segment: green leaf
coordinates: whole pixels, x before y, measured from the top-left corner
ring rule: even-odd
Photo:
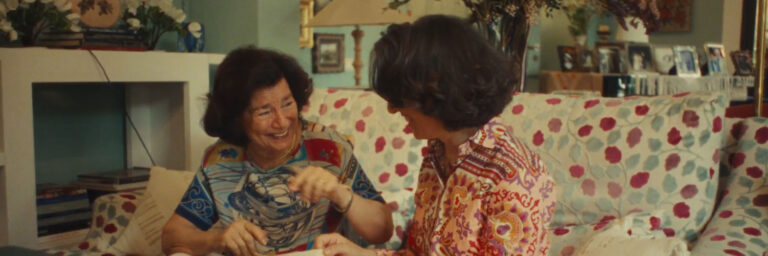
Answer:
[[[108,208],[107,213],[107,219],[113,219],[116,215],[116,209],[114,205],[110,205]]]
[[[417,161],[419,161],[419,157],[413,152],[409,152],[408,155],[408,163],[412,165],[417,165]]]
[[[571,206],[572,208],[577,211],[580,211],[584,209],[586,205],[585,200],[584,198],[576,198],[572,201]]]
[[[758,210],[755,208],[749,208],[745,210],[745,212],[746,214],[755,218],[762,218],[762,213]]]
[[[703,223],[704,223],[709,215],[707,210],[706,207],[702,207],[697,213],[695,220],[697,226]]]
[[[689,148],[695,145],[695,136],[690,132],[688,132],[683,138],[683,145],[687,148]]]
[[[595,179],[599,180],[604,178],[605,176],[605,171],[603,167],[598,165],[592,165],[594,166],[590,166],[590,170],[589,171]]]
[[[652,152],[656,152],[659,151],[662,145],[661,141],[657,139],[653,138],[652,138],[648,140],[649,148]]]
[[[97,208],[98,210],[98,212],[102,212],[106,210],[106,203],[100,203]]]
[[[698,233],[694,230],[689,230],[685,233],[685,237],[684,235],[686,241],[693,241],[697,240],[698,236]]]
[[[590,115],[593,116],[600,116],[604,110],[604,109],[602,105],[598,105],[598,106],[593,107],[590,112]]]
[[[642,193],[638,192],[632,192],[629,197],[628,200],[631,204],[635,205],[640,203],[644,195]]]
[[[703,101],[697,98],[693,98],[687,102],[687,106],[691,108],[698,108],[702,103],[703,105]]]
[[[410,185],[412,187],[414,184],[414,175],[410,175],[405,177],[404,181],[406,185]]]
[[[522,125],[523,131],[527,131],[531,128],[533,120],[529,118],[524,120],[523,121]]]
[[[386,151],[383,157],[384,157],[384,163],[386,163],[388,165],[394,165],[393,160],[393,154],[391,150],[387,150],[389,151]]]
[[[626,119],[630,114],[631,116],[632,111],[628,108],[627,107],[623,107],[619,109],[618,113],[618,117],[622,119]]]
[[[665,120],[664,121],[664,117],[660,115],[658,115],[654,117],[651,122],[651,127],[652,127],[654,131],[658,132],[663,125]]]
[[[604,143],[600,140],[596,138],[592,137],[587,140],[587,149],[591,152],[597,152],[601,150],[604,145]]]
[[[545,141],[543,147],[546,151],[550,151],[554,145],[554,139],[550,136],[549,136],[545,138]]]
[[[736,232],[728,232],[725,234],[729,237],[738,238],[738,239],[742,239],[744,238],[744,234]],[[734,221],[730,222],[733,223],[733,222]]]
[[[125,227],[127,226],[129,221],[124,215],[121,215],[116,218],[116,223],[121,227]]]
[[[709,130],[704,130],[699,138],[699,145],[702,146],[706,144],[710,138],[711,136],[711,134]]]
[[[584,224],[597,222],[599,218],[597,214],[593,212],[583,212],[582,215],[582,219],[584,223]],[[584,227],[582,226],[576,226],[579,227]]]
[[[753,140],[748,140],[744,139],[739,141],[738,147],[741,152],[745,152],[751,150],[758,144]]]
[[[704,181],[708,179],[709,177],[709,173],[708,169],[707,169],[703,167],[699,167],[697,170],[697,176],[699,180],[700,181]]]
[[[621,137],[621,135],[619,131],[617,130],[613,130],[615,131],[610,132],[608,138],[608,144],[610,145],[614,145]]]
[[[606,173],[608,176],[609,177],[615,180],[616,179],[620,177],[624,172],[619,165],[614,164],[612,165],[611,165],[607,168]]]
[[[645,161],[644,163],[643,170],[651,171],[652,170],[656,168],[659,164],[659,159],[657,155],[650,155]]]
[[[748,189],[752,187],[754,185],[754,181],[752,179],[745,177],[741,176],[743,177],[739,177],[738,184],[743,187]]]
[[[759,246],[762,248],[768,248],[768,242],[763,240],[764,239],[758,238],[753,238],[749,240],[750,242]]]
[[[667,116],[673,116],[679,114],[682,110],[682,105],[680,104],[673,104],[669,109],[667,113]]]
[[[746,221],[742,220],[738,219],[740,220],[733,220],[729,222],[729,225],[736,227],[740,227],[746,225]]]
[[[683,168],[683,170],[682,175],[685,176],[693,172],[695,168],[695,164],[694,160],[691,160],[687,161]]]
[[[633,169],[639,164],[640,158],[641,155],[639,153],[631,156],[626,160],[626,167],[628,170],[632,170]]]
[[[660,199],[660,195],[653,187],[649,188],[646,194],[646,202],[654,205],[658,203]]]
[[[741,196],[737,199],[736,204],[742,207],[745,207],[751,203],[749,198],[745,196]]]
[[[758,148],[755,154],[755,158],[757,162],[764,165],[768,165],[768,149],[764,148]]]
[[[561,136],[558,142],[558,150],[563,150],[564,147],[569,144],[569,140],[570,136],[566,134],[566,135]]]
[[[716,197],[717,193],[717,187],[714,182],[711,182],[707,184],[706,189],[706,197],[710,199],[714,199]]]
[[[410,147],[416,147],[422,145],[423,142],[421,140],[417,139],[413,138],[415,139],[411,139],[410,143]]]
[[[669,174],[667,174],[664,179],[663,182],[663,189],[666,193],[670,193],[674,192],[677,188],[677,183],[675,177]]]
[[[588,119],[587,117],[582,116],[578,118],[574,120],[573,119],[573,124],[576,126],[580,126],[585,123]]]
[[[597,200],[597,207],[602,211],[609,211],[613,209],[613,207],[612,203],[608,198],[602,197]]]
[[[579,144],[573,144],[575,145],[571,146],[569,156],[572,158],[570,159],[576,160],[580,159],[581,155],[581,146],[580,148]]]

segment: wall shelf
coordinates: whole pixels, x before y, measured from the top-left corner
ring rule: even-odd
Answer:
[[[32,86],[38,84],[49,84],[106,83],[106,78],[98,63],[102,64],[110,80],[126,86],[126,108],[157,164],[169,168],[184,170],[193,170],[199,167],[203,150],[216,140],[206,135],[199,123],[205,109],[204,95],[208,92],[210,65],[221,61],[224,55],[216,54],[158,52],[92,51],[96,58],[85,50],[63,50],[40,48],[0,48],[0,73],[14,75],[0,76],[0,141],[0,157],[2,165],[0,179],[0,246],[11,245],[41,249],[44,245],[38,240],[35,196],[36,178],[32,100]],[[129,167],[150,167],[151,163],[134,132],[126,126],[126,160]],[[14,120],[7,123],[1,120]]]

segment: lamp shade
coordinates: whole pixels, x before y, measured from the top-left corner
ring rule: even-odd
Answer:
[[[388,0],[333,0],[314,17],[308,22],[307,26],[315,27],[330,26],[365,25],[377,25],[410,22],[412,18],[407,15],[401,13],[397,10],[390,9]]]

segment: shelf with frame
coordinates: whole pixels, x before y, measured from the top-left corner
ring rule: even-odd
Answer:
[[[46,241],[49,236],[37,238],[37,229],[35,151],[32,103],[32,88],[37,85],[108,84],[107,80],[125,85],[125,109],[130,116],[157,165],[179,170],[193,170],[199,166],[201,157],[206,147],[216,141],[205,133],[199,123],[205,109],[204,95],[209,91],[210,67],[219,63],[224,55],[199,53],[95,51],[34,48],[0,48],[0,73],[14,76],[0,76],[0,150],[0,158],[4,158],[0,172],[0,206],[0,246],[12,245],[30,248],[50,248]],[[133,129],[126,126],[125,139],[126,167],[151,167],[151,162]],[[102,65],[107,75],[101,70]],[[14,120],[9,122],[1,119]]]

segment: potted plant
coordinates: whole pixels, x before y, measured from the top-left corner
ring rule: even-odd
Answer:
[[[178,32],[180,37],[185,37],[187,32],[192,32],[192,35],[199,37],[200,33],[200,28],[199,23],[193,22],[198,25],[183,26],[183,23],[186,18],[184,11],[173,6],[172,0],[124,0],[126,8],[124,12],[123,18],[126,24],[130,29],[137,30],[142,37],[146,48],[150,50],[155,49],[160,38],[164,33],[174,31]]]
[[[0,40],[7,42],[12,42],[18,40],[24,45],[34,45],[38,37],[45,30],[58,31],[70,30],[78,33],[81,29],[78,24],[80,14],[70,13],[72,5],[68,0],[5,0],[0,3]]]

